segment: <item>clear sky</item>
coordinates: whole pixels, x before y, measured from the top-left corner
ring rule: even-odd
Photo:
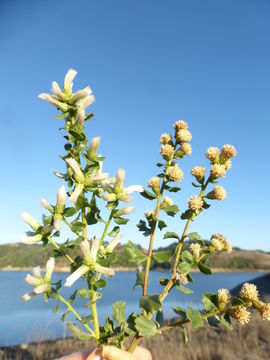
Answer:
[[[0,60],[1,76],[0,125],[2,150],[1,163],[1,243],[18,241],[18,235],[28,229],[21,219],[21,212],[26,210],[40,219],[42,209],[39,203],[40,196],[53,202],[58,188],[63,183],[52,174],[52,169],[64,170],[64,165],[58,155],[63,153],[63,139],[59,129],[61,122],[52,118],[56,110],[37,98],[40,92],[49,92],[53,79],[61,83],[70,66],[78,70],[75,89],[90,85],[97,100],[92,108],[95,113],[95,119],[87,125],[88,137],[100,135],[102,139],[100,152],[108,158],[103,168],[113,175],[119,166],[125,168],[127,173],[126,184],[145,184],[155,173],[155,164],[159,159],[159,139],[161,132],[172,131],[172,123],[179,119],[187,120],[193,136],[193,155],[181,163],[185,176],[182,186],[183,190],[175,198],[181,210],[185,210],[188,197],[197,193],[191,185],[190,169],[197,164],[207,165],[204,153],[207,147],[233,143],[238,151],[232,169],[222,182],[228,193],[226,202],[217,202],[192,224],[191,230],[199,232],[203,238],[209,238],[212,233],[223,232],[234,245],[249,249],[262,249],[270,251],[269,227],[269,200],[270,72],[270,0],[167,0],[122,0],[31,1],[0,0]],[[135,224],[153,204],[138,196],[134,201],[136,208],[134,219],[123,231],[125,237],[146,246],[146,240],[138,234]],[[180,232],[184,226],[177,216],[171,230]],[[169,242],[158,234],[156,245],[165,245]]]

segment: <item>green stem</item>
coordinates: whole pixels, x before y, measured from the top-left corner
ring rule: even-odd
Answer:
[[[47,236],[48,241],[58,250],[61,248],[54,242],[50,236]],[[64,256],[68,259],[70,263],[73,263],[74,261],[68,254],[64,253]]]
[[[58,299],[67,306],[67,307],[74,315],[77,319],[77,320],[81,322],[81,323],[88,331],[91,335],[93,337],[95,337],[95,333],[93,331],[87,324],[83,324],[82,322],[82,318],[80,316],[71,305],[68,301],[66,301],[59,293],[58,295]]]
[[[109,217],[104,229],[102,236],[100,240],[100,246],[102,245],[105,238],[110,224],[113,216],[113,210],[112,210]]]
[[[90,292],[91,309],[93,318],[93,324],[95,337],[98,345],[100,345],[99,341],[100,339],[100,335],[99,324],[97,308],[95,296],[94,294],[95,294],[93,287],[90,282],[91,281],[88,281],[88,285]]]

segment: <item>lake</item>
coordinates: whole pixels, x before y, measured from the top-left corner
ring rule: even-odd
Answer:
[[[61,305],[58,314],[52,314],[52,308],[56,305],[56,300],[50,300],[46,304],[41,295],[28,302],[23,302],[20,298],[23,294],[32,290],[32,287],[25,283],[24,278],[27,272],[19,272],[0,271],[0,346],[4,346],[43,340],[46,339],[54,339],[70,335],[65,325],[60,319],[65,307]],[[176,306],[186,307],[191,304],[196,309],[201,309],[201,296],[203,292],[215,292],[220,288],[232,289],[237,285],[245,281],[250,281],[262,275],[261,273],[217,273],[211,276],[206,276],[200,273],[193,273],[194,283],[188,286],[194,290],[194,294],[184,295],[175,289],[172,290],[165,301],[164,310],[164,317],[169,318],[174,314],[170,308]],[[139,288],[132,290],[136,277],[136,272],[117,272],[114,278],[109,279],[107,287],[102,291],[103,295],[102,299],[98,303],[98,308],[100,321],[101,325],[107,315],[112,315],[112,304],[119,299],[127,302],[126,310],[126,314],[139,310],[137,305],[141,294],[141,289]],[[162,288],[158,282],[158,278],[165,277],[170,274],[163,272],[151,272],[150,276],[149,293],[158,293]],[[79,313],[84,315],[89,314],[90,309],[83,306],[88,301],[79,298],[74,302],[74,306]],[[60,293],[66,298],[77,288],[86,285],[84,281],[80,280],[71,287],[71,289],[63,288]],[[66,278],[67,274],[61,273],[53,273],[53,281],[57,281]],[[67,315],[66,322],[74,319],[72,315]]]

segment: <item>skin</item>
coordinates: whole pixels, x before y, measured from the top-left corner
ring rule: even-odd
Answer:
[[[87,351],[75,353],[62,357],[59,359],[57,360],[87,360],[87,357],[92,353],[93,349],[89,350],[91,351]],[[135,350],[133,354],[135,355],[142,360],[152,360],[152,357],[150,353],[147,349],[141,348],[143,347],[138,346]]]

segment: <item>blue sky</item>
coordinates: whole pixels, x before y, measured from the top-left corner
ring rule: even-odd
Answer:
[[[181,192],[175,199],[181,210],[185,210],[188,197],[197,193],[191,185],[190,169],[197,164],[207,165],[204,153],[207,147],[233,143],[238,151],[232,169],[221,183],[227,190],[228,196],[225,202],[215,204],[192,224],[191,230],[199,232],[203,238],[209,238],[212,233],[223,232],[235,247],[270,250],[268,230],[269,212],[268,184],[269,180],[270,86],[270,4],[268,0],[210,0],[128,1],[124,0],[78,1],[14,1],[2,0],[0,6],[1,119],[0,124],[2,150],[1,205],[1,243],[18,241],[18,235],[28,230],[21,219],[21,212],[27,210],[39,219],[42,212],[39,200],[42,196],[53,202],[61,182],[53,176],[52,169],[64,170],[64,165],[58,155],[63,153],[63,138],[58,129],[61,123],[52,118],[56,110],[37,98],[40,92],[49,92],[53,79],[61,83],[69,67],[79,70],[74,89],[90,84],[96,99],[94,106],[95,118],[88,126],[88,137],[100,135],[102,139],[100,150],[107,158],[104,168],[113,175],[119,167],[125,168],[127,173],[126,184],[144,184],[156,173],[155,164],[159,159],[159,138],[161,133],[172,131],[172,123],[179,119],[186,119],[193,135],[193,155],[181,163],[185,176]],[[137,233],[135,224],[153,204],[138,196],[133,200],[136,207],[133,221],[123,230],[124,240],[130,239],[147,247],[147,241]],[[171,225],[173,230],[181,233],[183,226],[178,217]],[[169,244],[158,233],[156,246]]]

